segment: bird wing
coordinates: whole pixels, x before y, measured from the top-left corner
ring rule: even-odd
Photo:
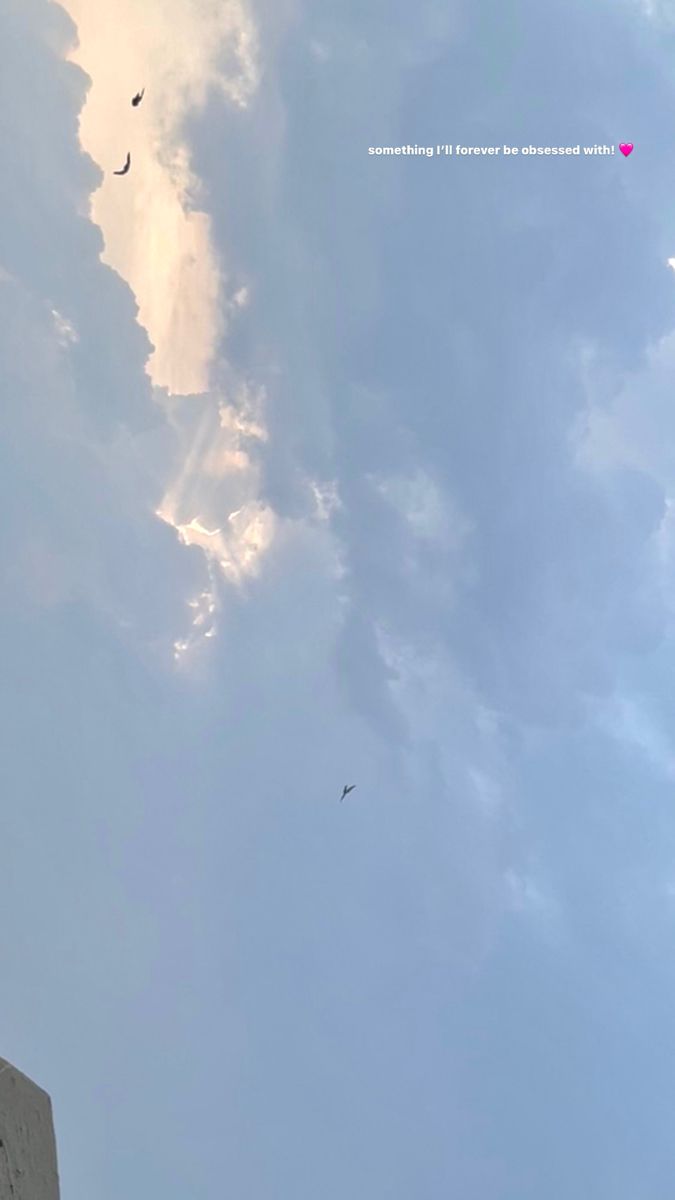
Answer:
[[[126,161],[124,167],[120,170],[112,172],[117,175],[123,175],[127,173],[130,167],[131,159],[130,151],[127,155]]]

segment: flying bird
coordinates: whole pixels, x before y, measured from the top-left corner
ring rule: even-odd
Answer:
[[[114,171],[113,173],[120,176],[124,175],[129,171],[131,163],[131,156],[129,151],[127,155],[124,167],[120,170]]]
[[[352,791],[353,791],[356,785],[349,785],[351,786],[344,785],[342,794],[340,798],[341,803],[347,795]]]
[[[133,107],[138,107],[143,99],[145,88],[144,88],[139,92],[132,98],[131,103]]]

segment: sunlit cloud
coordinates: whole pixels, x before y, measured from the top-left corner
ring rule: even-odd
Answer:
[[[64,6],[76,22],[80,44],[72,56],[93,81],[80,119],[81,145],[105,171],[103,183],[92,199],[91,217],[101,228],[105,244],[103,258],[130,284],[139,305],[139,318],[155,348],[147,367],[153,383],[177,394],[194,394],[208,390],[214,353],[224,330],[227,313],[244,305],[248,294],[240,286],[229,302],[224,271],[214,250],[209,216],[199,209],[200,183],[192,170],[190,151],[183,134],[185,119],[204,106],[210,93],[219,92],[234,108],[246,106],[258,80],[256,29],[244,0],[149,0],[141,7],[129,0],[64,0]],[[131,172],[122,179],[111,173],[123,163],[128,150],[132,156]],[[129,99],[142,86],[147,90],[141,106],[134,110]]]
[[[175,528],[181,541],[187,546],[199,546],[210,560],[216,563],[226,579],[233,583],[240,583],[247,576],[256,574],[262,557],[271,544],[276,526],[276,517],[272,510],[257,501],[253,501],[228,514],[225,526],[209,531],[196,516],[187,522],[181,522],[174,511],[167,509],[157,509],[157,516]]]
[[[214,587],[189,603],[190,633],[174,645],[175,659],[182,660],[197,643],[216,634],[218,579],[237,584],[257,572],[277,526],[273,512],[259,501],[260,482],[255,447],[267,438],[262,412],[264,398],[252,384],[232,382],[234,400],[221,394],[214,382],[215,365],[222,374],[222,340],[228,325],[249,304],[251,289],[239,279],[231,285],[213,240],[210,215],[204,209],[203,188],[194,171],[185,132],[186,120],[203,109],[210,95],[218,92],[233,111],[247,106],[259,79],[257,31],[246,0],[149,0],[140,8],[131,0],[64,0],[64,5],[77,25],[79,44],[71,56],[92,80],[80,121],[81,145],[104,170],[104,180],[92,199],[91,216],[104,235],[103,260],[125,279],[136,296],[139,323],[145,328],[154,348],[146,367],[174,436],[172,463],[166,465],[166,489],[155,514],[172,527],[183,545],[202,549]],[[64,317],[54,314],[60,341],[72,335]],[[131,152],[131,171],[123,178],[113,175]],[[141,105],[133,108],[130,99],[141,88],[146,89]]]
[[[200,546],[209,560],[217,563],[227,579],[239,583],[245,575],[257,573],[259,558],[270,545],[275,525],[273,512],[257,500],[260,490],[260,467],[256,450],[267,438],[262,417],[264,393],[242,384],[232,402],[213,396],[187,398],[172,408],[171,420],[179,440],[186,449],[180,456],[178,469],[168,485],[157,515],[175,528],[184,544]]]

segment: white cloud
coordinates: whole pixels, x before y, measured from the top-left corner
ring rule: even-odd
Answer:
[[[315,503],[315,515],[321,521],[327,521],[342,508],[342,502],[340,498],[337,484],[335,480],[322,482],[314,480],[310,482],[310,487]]]
[[[665,729],[661,728],[657,717],[645,699],[636,693],[628,694],[618,692],[607,700],[591,707],[597,726],[619,742],[633,747],[639,752],[650,767],[668,780],[675,780],[675,748],[671,744]]]
[[[79,341],[79,336],[76,331],[71,322],[55,309],[51,310],[54,321],[54,325],[58,340],[61,345],[66,347]]]
[[[648,19],[667,27],[672,26],[675,21],[675,6],[672,0],[636,0],[637,6],[644,14]]]
[[[490,775],[479,766],[467,766],[467,776],[472,786],[474,796],[488,817],[495,817],[499,815],[504,805],[504,798],[502,788],[496,777]]]
[[[446,795],[468,795],[479,819],[489,824],[503,817],[509,798],[509,785],[500,722],[497,714],[488,713],[443,646],[426,642],[424,648],[416,647],[380,627],[377,631],[378,648],[388,674],[388,688],[405,718],[412,745],[417,747],[433,743],[437,748],[438,764]]]
[[[585,352],[582,365],[587,404],[575,427],[573,438],[577,461],[587,469],[598,472],[624,467],[636,468],[656,476],[662,484],[675,483],[675,450],[672,438],[662,436],[672,419],[671,385],[675,356],[675,333],[671,332],[648,347],[643,364],[639,369],[618,376],[602,364],[590,348]]]
[[[373,479],[376,489],[395,509],[416,539],[432,543],[446,550],[460,550],[470,530],[470,524],[453,510],[449,498],[423,469],[417,468],[412,474]]]
[[[332,58],[331,48],[324,43],[316,39],[310,39],[309,44],[309,49],[312,56],[318,61],[323,63],[328,61]]]
[[[562,914],[560,904],[554,895],[550,887],[545,884],[537,873],[531,870],[517,870],[510,868],[503,874],[508,906],[514,914],[530,922],[532,926],[548,939],[560,931]]]

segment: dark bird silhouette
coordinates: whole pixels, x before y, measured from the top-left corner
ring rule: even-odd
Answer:
[[[356,785],[349,785],[351,786],[344,785],[342,794],[340,798],[341,803],[347,795],[352,791],[353,791]]]
[[[117,170],[113,172],[116,175],[125,175],[129,171],[131,163],[131,156],[128,152],[124,166],[121,170]]]
[[[143,99],[145,88],[144,88],[132,98],[131,103],[133,107],[138,107]]]

